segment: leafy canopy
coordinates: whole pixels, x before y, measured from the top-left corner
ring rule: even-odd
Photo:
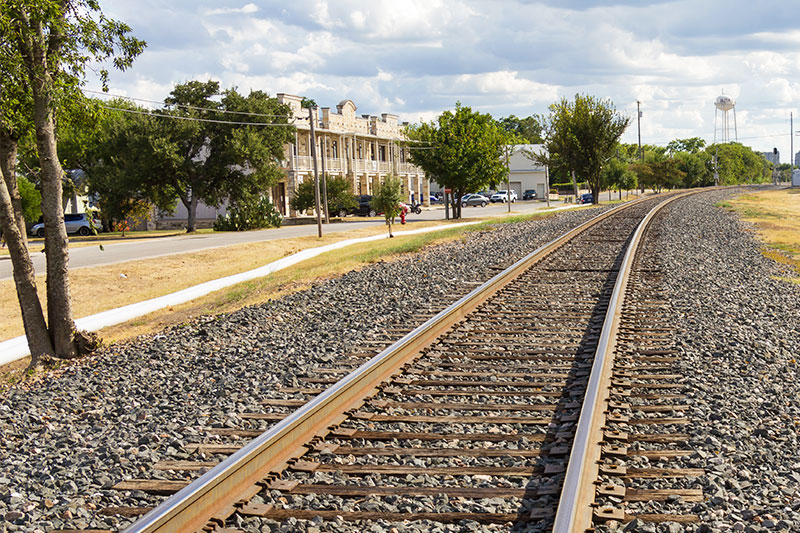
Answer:
[[[327,176],[325,181],[329,208],[335,210],[356,208],[357,202],[355,196],[351,193],[352,188],[347,179],[341,176]],[[290,205],[294,210],[303,211],[313,208],[316,202],[315,197],[314,180],[306,180],[298,186],[294,196],[290,201]]]
[[[383,212],[389,231],[389,235],[392,236],[392,231],[391,229],[394,218],[399,215],[401,209],[400,204],[403,196],[402,181],[394,176],[390,175],[385,178],[384,182],[376,186],[371,202],[371,207],[379,212]]]
[[[550,106],[550,114],[544,120],[544,134],[547,153],[539,158],[540,162],[559,168],[566,168],[576,172],[579,178],[587,181],[593,193],[595,204],[598,200],[602,181],[601,171],[603,167],[615,153],[619,139],[629,124],[631,119],[619,114],[610,100],[596,98],[592,96],[577,94],[573,102],[564,98]]]
[[[502,155],[502,148],[508,141],[508,135],[489,114],[482,114],[457,102],[455,112],[447,111],[443,113],[434,121],[409,126],[406,131],[408,138],[414,142],[410,148],[410,161],[422,168],[431,178],[444,187],[452,189],[454,194],[454,213],[460,216],[460,199],[464,194],[495,186],[503,181],[507,171]]]

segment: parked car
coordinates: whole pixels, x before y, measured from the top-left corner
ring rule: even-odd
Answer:
[[[429,200],[431,204],[439,202],[440,200],[437,196],[431,195],[429,195]]]
[[[535,200],[538,198],[537,193],[534,189],[529,189],[524,191],[522,199],[525,200]]]
[[[371,206],[372,195],[355,195],[356,207],[347,207],[347,208],[340,206],[333,210],[339,217],[344,217],[348,215],[369,216],[376,216],[377,213]]]
[[[490,201],[493,203],[500,202],[504,203],[509,201],[513,203],[517,200],[517,193],[513,190],[509,191],[505,190],[501,190],[491,196]]]
[[[462,207],[473,206],[478,206],[485,207],[489,203],[489,199],[482,195],[473,193],[464,195],[461,199],[461,203]]]
[[[76,214],[65,214],[64,219],[67,233],[76,233],[82,236],[87,236],[93,233],[93,229],[97,232],[102,231],[102,222],[96,218],[92,218],[90,214],[84,213]],[[44,237],[45,231],[44,226],[43,217],[40,217],[39,221],[30,228],[30,235],[38,237]]]
[[[590,193],[586,193],[581,195],[579,202],[581,204],[593,203],[593,195]]]
[[[372,195],[360,195],[358,198],[358,207],[354,211],[354,213],[360,216],[368,216],[373,217],[377,215],[377,211],[371,206]]]

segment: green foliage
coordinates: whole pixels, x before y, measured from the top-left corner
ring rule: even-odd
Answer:
[[[627,163],[617,158],[613,158],[602,168],[601,180],[604,187],[621,191],[635,189],[637,186],[637,177],[636,173],[632,171]]]
[[[538,144],[543,143],[541,119],[536,116],[530,116],[526,118],[519,118],[514,115],[502,118],[497,121],[501,128],[521,139],[522,143],[531,144]]]
[[[35,185],[23,176],[17,176],[17,183],[22,203],[23,215],[27,224],[35,223],[42,214],[40,206],[41,202],[41,193],[36,189]]]
[[[226,215],[219,215],[213,226],[215,231],[241,231],[272,227],[280,227],[282,223],[282,216],[275,208],[273,204],[266,198],[261,198],[255,201],[249,199],[246,201],[229,206]]]
[[[390,175],[385,178],[384,182],[376,187],[370,204],[372,208],[379,212],[383,212],[386,222],[389,227],[389,235],[392,237],[391,228],[394,218],[400,214],[400,206],[403,196],[402,181],[397,177]]]
[[[502,147],[507,144],[510,137],[489,114],[481,114],[457,103],[455,112],[447,111],[441,114],[436,121],[408,126],[406,133],[409,139],[418,143],[411,146],[411,162],[419,166],[433,179],[443,187],[452,189],[454,194],[453,211],[455,218],[460,218],[460,199],[465,193],[494,187],[505,179],[507,172],[502,155]]]
[[[683,186],[687,188],[698,187],[713,185],[712,157],[706,152],[700,151],[698,152],[678,152],[674,153],[674,158],[677,164],[678,169],[682,171],[685,175]]]
[[[663,160],[633,164],[631,167],[638,177],[638,183],[641,187],[653,189],[654,191],[659,192],[665,188],[671,189],[682,187],[686,176],[684,172],[680,170],[677,160],[671,159],[665,159]]]
[[[176,86],[167,99],[163,109],[153,112],[117,100],[110,106],[135,112],[109,111],[100,122],[99,130],[90,136],[79,134],[85,139],[84,160],[81,165],[90,176],[90,189],[99,195],[103,212],[114,218],[124,218],[127,213],[149,203],[164,211],[172,211],[178,198],[186,206],[192,222],[198,200],[210,205],[219,205],[227,199],[234,205],[256,205],[265,191],[284,176],[280,165],[285,144],[293,140],[294,127],[289,125],[290,109],[259,90],[245,96],[232,89],[221,92],[217,81],[191,81]],[[207,120],[233,122],[240,124],[224,124]],[[265,127],[265,123],[282,125]]]
[[[348,210],[354,208],[358,205],[355,196],[351,193],[352,188],[346,177],[336,176],[337,177],[326,176],[326,187],[329,210],[338,210],[343,209]],[[315,204],[314,180],[306,180],[298,186],[294,196],[290,201],[290,205],[294,210],[303,211],[314,208]]]
[[[691,137],[693,138],[681,139],[676,139],[668,143],[666,148],[668,152],[672,153],[681,152],[686,152],[692,154],[696,154],[702,151],[705,146],[705,141],[699,137]]]
[[[556,169],[568,169],[576,172],[579,178],[588,181],[596,203],[599,199],[602,178],[601,173],[602,168],[615,153],[619,139],[629,124],[630,118],[618,114],[611,101],[577,93],[572,103],[565,98],[550,106],[550,115],[543,120],[543,128],[547,153],[536,158],[538,161]]]
[[[765,183],[771,181],[771,164],[759,153],[755,152],[750,148],[734,142],[722,144],[712,145],[706,148],[706,153],[711,157],[717,156],[717,162],[720,185],[733,185],[745,183]]]

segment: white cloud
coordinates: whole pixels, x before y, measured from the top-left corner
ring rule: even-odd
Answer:
[[[784,137],[752,140],[788,153],[788,114],[800,97],[800,21],[792,15],[793,2],[773,3],[769,10],[750,0],[729,0],[724,16],[712,17],[714,4],[693,0],[592,2],[445,0],[321,0],[216,2],[200,8],[196,2],[141,0],[140,4],[110,3],[106,14],[130,23],[136,35],[143,35],[152,45],[128,72],[112,74],[112,83],[132,95],[162,100],[174,83],[210,77],[220,80],[220,85],[304,94],[327,106],[349,97],[366,113],[394,112],[405,120],[432,119],[457,101],[496,116],[546,113],[548,105],[562,96],[584,93],[611,99],[620,110],[635,118],[636,100],[641,100],[643,142],[665,142],[677,137],[713,137],[713,99],[723,91],[736,97],[740,134],[769,135],[785,131]],[[623,139],[636,142],[636,120]]]
[[[250,14],[258,12],[259,10],[258,6],[252,3],[250,3],[240,8],[220,8],[205,10],[204,14],[208,16],[222,15],[237,14]]]

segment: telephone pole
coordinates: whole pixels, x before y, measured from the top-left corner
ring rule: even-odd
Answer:
[[[641,121],[642,113],[640,109],[640,105],[641,101],[637,100],[637,118],[638,140],[638,144],[640,160],[643,162],[644,161],[644,157],[642,149],[641,138]]]
[[[315,115],[317,110],[316,106],[310,106],[309,109],[310,131],[311,137],[311,155],[313,163],[313,167],[315,184],[315,205],[318,229],[318,237],[322,239],[322,222],[320,200],[320,191],[316,152],[316,146],[315,125],[316,119]]]
[[[793,112],[790,112],[790,178],[791,180],[791,175],[794,168],[795,159],[795,155],[793,147],[794,130],[793,129]]]

